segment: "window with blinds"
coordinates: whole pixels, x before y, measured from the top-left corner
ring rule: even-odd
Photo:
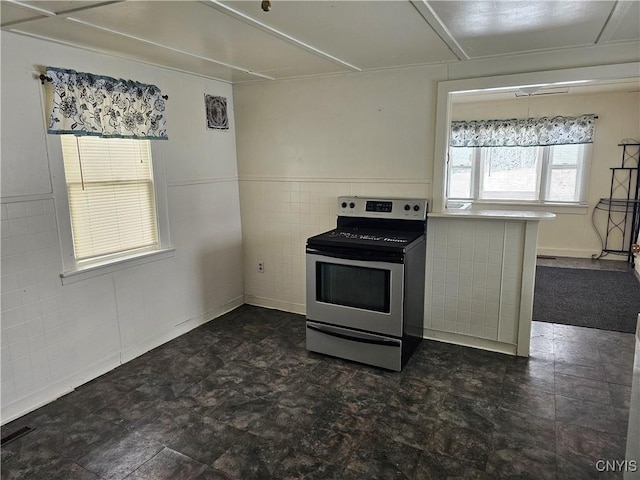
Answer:
[[[121,256],[157,249],[159,245],[151,153],[148,140],[66,135],[60,135],[62,146],[72,228],[73,242],[76,261],[88,261]]]

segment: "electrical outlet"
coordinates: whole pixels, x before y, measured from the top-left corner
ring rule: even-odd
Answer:
[[[264,262],[262,261],[258,261],[257,264],[257,271],[260,273],[264,273]]]

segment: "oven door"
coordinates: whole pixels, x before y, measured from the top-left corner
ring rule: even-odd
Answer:
[[[307,249],[306,260],[307,276],[306,307],[308,320],[399,337],[403,335],[403,309],[404,265],[383,260],[382,256],[373,256],[369,251],[365,258],[354,259],[360,255],[325,251],[318,249]]]

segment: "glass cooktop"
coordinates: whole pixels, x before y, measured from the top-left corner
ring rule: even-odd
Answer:
[[[317,235],[308,239],[308,246],[329,246],[357,248],[403,249],[423,235],[423,232],[407,232],[376,230],[365,230],[346,228],[336,228],[336,229]]]

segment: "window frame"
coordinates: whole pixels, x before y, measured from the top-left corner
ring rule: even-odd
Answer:
[[[477,77],[461,75],[458,71],[459,79],[451,80],[443,80],[438,82],[436,107],[432,189],[431,198],[431,211],[438,212],[445,212],[447,203],[447,161],[452,117],[451,112],[452,96],[468,93],[489,92],[532,86],[592,82],[596,84],[601,81],[633,78],[637,79],[640,62],[633,62],[531,72]],[[544,211],[574,210],[578,213],[586,214],[587,206],[583,205],[579,207],[568,206],[551,208],[546,204]]]
[[[58,135],[47,135],[47,146],[49,154],[52,182],[62,261],[62,270],[60,274],[63,284],[72,283],[126,268],[150,262],[173,257],[175,249],[171,246],[169,223],[167,189],[162,146],[159,141],[150,141],[153,175],[153,183],[155,196],[158,245],[156,249],[110,256],[93,260],[77,260],[75,256],[69,203],[61,141]]]
[[[554,145],[534,147],[540,149],[538,156],[539,160],[538,173],[537,198],[530,200],[523,198],[491,198],[483,197],[483,187],[482,182],[487,156],[490,148],[501,148],[499,147],[461,147],[473,149],[471,167],[465,167],[470,169],[470,197],[456,197],[450,195],[451,165],[450,157],[446,162],[447,168],[445,191],[448,199],[455,203],[464,202],[490,204],[527,205],[552,205],[575,206],[585,206],[587,195],[586,189],[590,162],[591,144],[580,144],[579,156],[575,164],[576,176],[576,200],[568,201],[548,199],[550,191],[551,175],[554,169],[567,168],[567,166],[555,166],[551,164],[552,156],[551,152]],[[448,156],[454,149],[459,147],[449,147]],[[524,149],[533,147],[520,147]]]

